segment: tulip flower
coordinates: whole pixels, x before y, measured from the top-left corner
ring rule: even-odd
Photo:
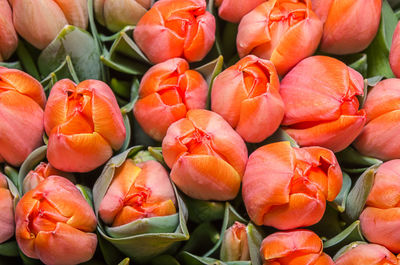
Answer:
[[[148,70],[142,79],[139,89],[139,98],[134,107],[134,114],[136,119],[147,134],[158,141],[162,141],[166,134],[168,127],[174,122],[185,117],[188,110],[193,109],[205,109],[208,92],[208,85],[200,73],[193,70],[189,70],[189,65],[184,59],[178,58],[174,58],[154,66]]]
[[[14,222],[13,198],[7,184],[6,176],[1,173],[0,172],[0,213],[1,211],[0,218],[0,244],[6,241],[11,238],[14,234],[15,225]]]
[[[122,29],[126,26],[131,25],[136,25],[140,19],[147,11],[151,5],[151,0],[111,0],[94,0],[94,9],[97,21],[102,25],[107,27],[110,31],[116,32]]]
[[[312,9],[315,13],[320,19],[324,24],[328,16],[330,8],[334,0],[311,0],[312,5]]]
[[[206,110],[188,110],[186,117],[172,124],[169,128],[162,144],[163,154],[166,163],[171,169],[171,179],[185,194],[193,198],[203,200],[217,200],[222,201],[234,199],[238,192],[248,157],[246,145],[242,139],[220,115]]]
[[[323,245],[321,239],[314,232],[307,230],[293,230],[295,231],[283,232],[277,232],[268,236],[262,241],[260,250],[264,265],[290,265],[294,264],[321,265],[333,265],[335,264],[329,256],[323,252]]]
[[[263,146],[250,155],[243,178],[242,196],[248,213],[252,221],[258,225],[272,226],[280,230],[284,230],[313,225],[320,221],[325,211],[326,200],[333,201],[340,191],[342,184],[342,172],[335,156],[332,151],[319,147],[292,148],[289,142],[278,142]]]
[[[164,0],[156,2],[153,6],[139,21],[134,31],[134,39],[136,43],[152,63],[159,63],[175,57],[181,57],[190,62],[201,61],[211,49],[215,40],[215,30],[216,26],[214,16],[206,10],[206,0]]]
[[[393,37],[392,44],[389,55],[389,59],[391,68],[393,72],[396,77],[400,78],[400,22],[399,22],[396,27]]]
[[[386,80],[379,82],[369,93],[365,102],[364,106],[367,116],[366,125],[355,142],[355,147],[363,154],[385,160],[400,158],[400,125],[398,122],[400,118],[400,79],[386,79]]]
[[[321,51],[334,54],[348,54],[360,52],[369,46],[377,33],[380,22],[382,0],[336,0],[332,1],[322,0],[311,0],[316,7],[317,12],[325,22],[320,47]]]
[[[247,236],[246,225],[239,222],[235,222],[232,226],[225,231],[221,247],[221,259],[224,261],[246,261],[250,260],[250,255]]]
[[[397,265],[398,263],[397,257],[384,247],[380,245],[374,244],[358,244],[345,252],[336,259],[335,260],[335,265],[357,265],[361,264],[366,265]]]
[[[284,75],[301,60],[313,54],[318,47],[322,34],[323,24],[317,16],[311,9],[311,0],[270,0],[260,5],[243,17],[239,25],[237,40],[237,48],[240,58],[248,54],[253,54],[264,59],[271,60],[280,76]]]
[[[359,103],[357,96],[364,94],[364,83],[361,74],[337,60],[333,58],[324,56],[316,56],[305,59],[289,72],[281,82],[280,92],[285,106],[285,116],[282,123],[285,127],[286,132],[301,146],[321,146],[330,149],[335,152],[339,152],[351,144],[361,131],[366,121],[366,114],[364,110],[359,110]]]
[[[215,4],[218,8],[218,15],[224,20],[234,23],[239,23],[243,16],[245,15],[262,3],[266,1],[267,0],[249,0],[245,1],[229,0],[215,0]]]
[[[6,162],[14,166],[20,166],[25,159],[33,150],[41,145],[43,132],[43,109],[45,105],[46,99],[42,85],[35,79],[29,75],[21,71],[14,69],[8,69],[4,67],[0,67],[0,115],[1,119],[0,126],[0,162]]]
[[[64,79],[56,83],[51,90],[46,107],[44,117],[44,123],[46,132],[49,137],[47,156],[49,163],[53,165],[57,169],[68,172],[88,172],[98,167],[104,163],[112,156],[113,150],[118,150],[123,144],[126,134],[122,116],[115,97],[109,86],[100,81],[94,80],[86,80],[77,85],[68,79]]]
[[[137,164],[131,159],[127,159],[116,171],[113,179],[100,205],[99,212],[99,216],[106,224],[113,227],[127,224],[139,219],[171,215],[176,213],[175,206],[176,202],[173,188],[170,182],[168,174],[161,164],[152,160]]]
[[[14,28],[12,17],[12,12],[7,0],[0,0],[0,62],[9,58],[13,53],[16,49],[18,44],[18,37]]]
[[[28,0],[12,0],[13,15],[13,19],[16,31],[27,41],[37,48],[39,49],[43,49],[49,45],[57,36],[64,26],[68,25],[73,25],[81,28],[86,29],[88,25],[88,19],[87,0]]]
[[[212,104],[211,109],[222,116],[242,137],[246,142],[260,142],[264,140],[269,136],[279,127],[284,115],[284,106],[279,91],[279,79],[274,66],[270,61],[260,59],[250,54],[218,75],[213,84],[211,99]]]
[[[95,233],[93,233],[96,228],[97,223],[95,215],[92,209],[80,192],[70,181],[65,178],[57,176],[50,176],[42,182],[34,189],[26,193],[21,199],[17,205],[15,212],[16,228],[16,237],[20,250],[27,256],[34,259],[40,259],[43,263],[55,265],[70,264],[78,264],[89,260],[93,257],[97,244],[97,238]]]

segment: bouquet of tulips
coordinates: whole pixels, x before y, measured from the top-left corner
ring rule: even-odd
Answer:
[[[400,21],[400,0],[61,0],[0,0],[0,265],[75,265],[218,265],[400,265]]]

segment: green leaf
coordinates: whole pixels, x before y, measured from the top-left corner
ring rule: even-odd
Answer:
[[[344,172],[343,173],[343,180],[342,187],[340,192],[335,199],[331,205],[338,211],[342,213],[343,212],[344,212],[346,208],[346,204],[347,198],[351,188],[352,182],[350,176]]]
[[[21,166],[18,176],[18,181],[17,186],[19,191],[22,195],[26,192],[24,191],[23,190],[23,181],[27,174],[32,170],[41,162],[46,159],[47,150],[47,146],[41,146],[33,151],[26,159]]]
[[[1,66],[12,69],[17,69],[23,71],[23,69],[21,63],[18,61],[14,62],[0,62],[0,66]]]
[[[229,58],[233,56],[236,52],[236,37],[238,33],[238,24],[227,22],[226,23],[224,27],[222,38],[222,51],[223,55],[225,58]]]
[[[8,178],[12,181],[15,186],[19,185],[18,184],[18,171],[15,169],[7,165],[4,168],[4,172]]]
[[[360,225],[360,221],[356,221],[353,223],[340,233],[334,237],[330,239],[324,243],[324,251],[329,254],[332,255],[336,253],[339,249],[348,244],[355,241],[364,241],[362,234]]]
[[[124,142],[122,146],[118,151],[117,153],[120,153],[126,151],[129,146],[131,139],[131,127],[129,118],[127,114],[123,114],[123,119],[126,131],[126,136]]]
[[[224,218],[225,208],[225,204],[222,202],[217,202],[197,200],[187,196],[183,196],[184,200],[188,208],[189,214],[189,220],[196,223],[210,222],[212,221],[221,220]]]
[[[13,198],[13,204],[14,210],[20,198],[20,193],[19,193],[17,188],[11,180],[7,177],[6,176],[6,180],[8,185],[8,189],[10,192]]]
[[[40,77],[38,70],[34,61],[31,55],[25,46],[23,41],[20,39],[18,43],[18,44],[16,52],[19,59],[25,71],[33,77],[39,81]]]
[[[6,242],[0,244],[0,256],[15,257],[19,256],[18,250],[18,246],[16,241],[14,240],[10,240]]]
[[[362,155],[358,152],[352,147],[349,147],[340,152],[336,153],[336,156],[338,160],[342,167],[349,168],[363,168],[378,164],[383,162],[381,160],[366,156]]]
[[[130,261],[130,259],[128,258],[126,258],[119,263],[117,264],[120,265],[129,265]]]
[[[93,208],[93,197],[91,191],[88,187],[78,184],[77,183],[76,187],[81,193],[82,195],[91,207]]]
[[[140,84],[138,79],[136,78],[135,78],[130,88],[130,101],[128,104],[121,108],[121,112],[124,114],[125,113],[129,113],[133,111],[134,105],[136,102],[138,98],[139,92],[139,88]]]
[[[24,265],[42,265],[43,263],[39,261],[41,260],[35,259],[33,259],[28,257],[19,249],[18,248],[19,254],[20,256]]]
[[[185,251],[197,255],[201,255],[205,253],[217,243],[220,238],[220,234],[215,227],[215,226],[208,222],[205,222],[196,227],[190,235],[190,238],[182,248],[181,251]]]
[[[367,55],[364,53],[360,53],[362,54],[354,54],[348,57],[348,61],[351,62],[347,65],[357,71],[365,77],[366,77],[367,73],[367,65],[368,67],[367,60]]]
[[[344,223],[339,217],[339,213],[333,206],[332,208],[332,204],[327,204],[324,214],[320,221],[316,224],[308,228],[313,231],[321,237],[324,238],[329,238],[333,237],[341,232],[343,228],[344,224]]]
[[[130,83],[127,81],[121,81],[115,78],[112,78],[111,81],[110,86],[114,93],[119,96],[125,98],[129,98],[130,94]]]
[[[161,255],[151,260],[151,265],[180,265],[180,263],[173,257],[169,255]]]
[[[213,258],[205,257],[200,257],[184,251],[178,254],[178,260],[184,265],[252,265],[251,261],[240,261],[224,262]]]
[[[263,238],[264,240],[264,236],[262,233],[254,224],[250,223],[247,226],[246,231],[247,233],[248,245],[250,253],[251,264],[254,265],[261,265],[263,264],[262,259],[260,255],[260,249]]]

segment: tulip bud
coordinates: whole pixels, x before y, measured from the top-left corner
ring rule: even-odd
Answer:
[[[56,82],[51,91],[46,107],[44,117],[44,123],[46,132],[49,137],[47,156],[49,163],[53,165],[57,169],[68,172],[88,172],[98,167],[105,162],[112,156],[113,150],[118,150],[123,144],[126,134],[122,116],[115,97],[109,86],[100,81],[94,80],[86,80],[77,85],[67,79]]]
[[[246,142],[261,142],[274,133],[279,126],[283,118],[284,112],[284,106],[279,91],[279,79],[274,66],[270,61],[260,59],[255,56],[249,55],[244,58],[218,75],[213,84],[211,99],[212,104],[211,109],[222,116],[242,137]]]
[[[324,148],[318,147],[292,148],[289,142],[278,142],[263,146],[250,155],[243,178],[242,196],[248,213],[252,221],[258,225],[272,226],[280,230],[284,230],[313,225],[320,221],[325,211],[326,200],[333,201],[340,191],[342,184],[342,172],[335,156],[332,151]]]
[[[88,24],[88,19],[87,0],[14,0],[12,3],[14,24],[17,31],[22,37],[38,49],[43,49],[49,45],[57,36],[64,26],[68,25],[73,25],[81,28],[86,29]]]
[[[180,119],[185,117],[188,110],[193,109],[205,109],[208,92],[208,86],[201,74],[193,70],[189,70],[189,65],[184,59],[174,58],[154,66],[146,73],[142,79],[139,90],[139,100],[135,103],[134,114],[136,119],[146,133],[158,141],[162,141],[166,134],[168,128],[171,124]]]
[[[267,0],[249,0],[245,1],[231,0],[216,0],[215,3],[218,8],[218,15],[224,20],[234,23],[239,23],[243,16],[245,15],[262,3],[266,1]]]
[[[361,74],[334,58],[323,56],[313,56],[302,61],[287,74],[281,83],[280,91],[285,107],[285,116],[282,123],[286,127],[285,130],[300,146],[321,146],[330,149],[334,152],[338,152],[344,149],[351,144],[361,131],[366,121],[366,115],[364,110],[359,110],[359,102],[356,96],[364,94],[364,83]]]
[[[182,57],[190,62],[201,61],[211,49],[215,40],[215,30],[216,26],[214,16],[206,10],[206,0],[164,0],[156,2],[150,10],[141,18],[134,31],[134,38],[136,43],[152,63],[159,63],[175,57]]]
[[[389,56],[390,65],[393,72],[396,77],[400,78],[400,22],[399,22],[396,27],[395,31],[394,32],[392,43]]]
[[[78,189],[68,180],[62,177],[56,176],[50,176],[42,182],[34,189],[25,194],[17,205],[15,217],[16,223],[16,238],[20,249],[27,256],[34,259],[40,259],[43,263],[55,265],[62,264],[78,264],[89,260],[93,257],[97,244],[97,238],[94,232],[97,224],[95,214]]]
[[[266,237],[262,242],[260,252],[265,265],[298,265],[302,264],[313,265],[333,265],[335,264],[329,256],[323,252],[323,247],[321,239],[314,232],[307,230],[294,230],[296,231],[284,232],[277,232]]]
[[[1,119],[0,126],[0,162],[5,161],[14,166],[19,166],[35,148],[39,147],[42,143],[43,125],[43,110],[46,100],[42,85],[36,79],[21,71],[14,69],[8,69],[4,67],[0,67],[0,115]]]
[[[8,187],[7,181],[5,176],[1,173],[0,174],[0,230],[0,244],[6,241],[11,238],[14,234],[14,227],[15,229],[14,219],[13,200],[12,195]]]
[[[0,62],[9,58],[16,49],[18,44],[18,38],[13,24],[12,17],[12,12],[7,0],[0,0]]]
[[[221,247],[221,260],[226,261],[246,261],[250,260],[250,256],[247,236],[246,225],[239,222],[235,222],[232,226],[225,231]]]
[[[400,128],[398,122],[400,118],[400,79],[387,79],[380,82],[370,91],[365,102],[364,106],[367,116],[366,125],[359,136],[356,140],[354,146],[363,154],[385,160],[400,158]]]
[[[361,265],[359,264],[367,265],[382,265],[380,264],[389,265],[397,265],[398,261],[395,255],[394,255],[388,250],[384,247],[376,244],[357,244],[351,248],[335,259],[335,265]]]
[[[176,213],[176,202],[173,188],[170,182],[168,174],[161,164],[155,161],[151,160],[141,163],[136,164],[132,159],[127,159],[116,171],[112,181],[100,205],[99,211],[99,215],[106,225],[115,227],[130,223],[136,220],[141,219],[154,217],[171,215]]]
[[[237,48],[240,58],[248,54],[253,54],[264,59],[271,60],[280,76],[285,74],[301,60],[313,54],[317,48],[322,35],[323,24],[311,9],[311,4],[310,0],[270,0],[260,5],[243,17],[239,25],[237,40]]]
[[[131,25],[136,25],[140,19],[147,11],[151,5],[151,0],[94,0],[94,9],[97,21],[102,25],[107,27],[111,31],[116,32],[122,29],[126,26]]]
[[[185,194],[193,198],[203,200],[217,200],[222,201],[234,199],[239,190],[241,181],[247,160],[247,149],[243,140],[230,126],[222,117],[213,112],[205,110],[188,110],[186,117],[172,124],[169,128],[162,144],[163,154],[166,163],[171,169],[171,179]]]
[[[313,0],[313,4],[317,6],[319,12],[325,22],[320,47],[321,51],[334,54],[348,54],[360,52],[369,46],[377,33],[380,22],[382,0],[337,0],[333,1],[321,0]]]

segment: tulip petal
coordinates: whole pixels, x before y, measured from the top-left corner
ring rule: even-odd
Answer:
[[[68,24],[76,26],[83,29],[86,29],[88,25],[88,18],[87,1],[83,0],[54,0],[62,10],[68,22]]]
[[[249,0],[245,2],[242,2],[233,0],[223,0],[221,5],[219,6],[218,13],[219,17],[220,17],[225,20],[234,23],[239,23],[242,17],[251,11],[259,5],[265,1],[266,0]]]
[[[371,264],[377,264],[394,265],[398,264],[397,259],[393,254],[384,247],[376,244],[360,244],[355,247],[349,250],[335,260],[335,265],[348,265]]]
[[[389,55],[389,59],[391,68],[396,77],[400,77],[400,27],[400,23],[398,23],[396,27],[395,31],[393,35],[392,43]]]
[[[12,196],[9,190],[0,186],[0,213],[1,211],[0,220],[0,244],[6,241],[14,235],[14,231],[15,227],[14,222],[13,201]],[[0,180],[1,178],[1,172],[0,174]]]
[[[0,0],[0,15],[1,13],[0,20],[0,62],[9,58],[16,49],[18,44],[18,37],[14,28],[12,17],[12,11],[7,1],[8,0]]]

